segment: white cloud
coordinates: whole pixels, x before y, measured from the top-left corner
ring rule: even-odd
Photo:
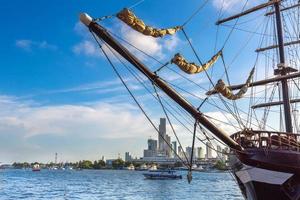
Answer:
[[[25,50],[30,50],[31,48],[32,41],[30,40],[17,40],[16,42],[16,46]]]
[[[35,151],[47,151],[53,153],[51,149],[45,149],[42,143],[46,145],[54,144],[53,148],[59,148],[66,152],[69,150],[54,143],[60,143],[59,139],[67,138],[71,141],[90,141],[86,144],[81,146],[72,142],[69,146],[77,151],[88,148],[88,143],[99,142],[107,140],[114,141],[119,141],[117,149],[121,148],[125,153],[126,149],[138,152],[143,150],[128,147],[120,141],[123,139],[127,140],[131,139],[136,140],[140,138],[145,138],[154,133],[153,128],[147,123],[146,119],[136,108],[129,104],[125,103],[111,104],[98,102],[90,104],[74,105],[37,106],[34,104],[20,101],[15,98],[6,96],[0,96],[0,108],[3,110],[0,114],[0,152],[6,152],[10,149],[10,153],[4,157],[8,160],[19,159],[24,152],[28,152],[28,155],[22,155],[27,158],[33,156],[29,159],[34,159]],[[110,144],[106,144],[106,146],[98,147],[98,151],[102,151],[104,155],[110,152],[116,152],[115,148],[109,149]],[[54,141],[43,141],[40,139],[52,137]],[[10,147],[3,143],[9,137]],[[98,155],[94,152],[85,152],[87,155],[92,153],[94,157]],[[14,154],[18,154],[18,157],[14,157]],[[72,151],[68,153],[72,156]]]
[[[19,39],[21,40],[16,40],[15,44],[17,47],[27,51],[31,51],[35,49],[42,49],[53,50],[57,50],[57,46],[50,44],[46,41],[36,41],[25,39]]]
[[[148,36],[146,36],[136,31],[125,25],[121,24],[120,25],[120,35],[122,35],[126,41],[127,41],[134,46],[137,47],[144,52],[152,56],[156,56],[159,58],[163,58],[163,45],[160,41],[159,39]],[[136,53],[140,54],[141,55],[137,55],[144,60],[147,58],[138,51],[132,47],[128,46],[130,45],[125,45],[129,48]]]
[[[237,129],[238,125],[235,119],[231,114],[218,112],[219,111],[214,111],[216,112],[210,112],[204,113],[208,116],[211,117],[211,121],[220,129],[222,130],[229,135],[230,135],[236,132],[236,127]]]
[[[171,51],[177,48],[182,42],[178,37],[177,35],[174,35],[165,40],[163,45],[167,50]]]
[[[139,110],[129,104],[121,104],[95,103],[88,105],[69,105],[47,106],[36,106],[26,102],[21,102],[12,97],[0,96],[0,106],[3,110],[0,115],[0,133],[6,126],[13,127],[23,128],[23,136],[26,137],[43,134],[74,135],[82,137],[107,138],[115,138],[140,137],[147,132],[149,127],[144,126],[146,122],[144,116],[136,113]],[[115,124],[115,126],[110,125]]]
[[[101,55],[100,52],[100,50],[98,46],[96,46],[95,42],[93,42],[88,40],[84,40],[74,46],[73,48],[73,52],[77,54],[82,54],[88,56],[93,56],[97,57]]]
[[[222,9],[223,12],[227,12],[229,13],[241,11],[242,8],[247,4],[246,6],[252,6],[261,2],[263,1],[261,0],[252,1],[240,0],[213,0],[213,5],[218,9]]]
[[[236,6],[239,5],[239,6],[244,3],[244,1],[238,0],[213,0],[213,4],[216,8],[220,9],[224,9],[222,10],[227,11],[230,9],[231,9]]]
[[[148,36],[146,36],[132,29],[123,23],[116,20],[113,27],[106,28],[111,32],[121,37],[127,41],[130,45],[124,42],[123,43],[127,48],[143,61],[148,61],[149,58],[138,50],[133,47],[134,46],[149,55],[155,57],[159,59],[163,59],[167,53],[175,50],[178,45],[181,41],[177,35],[169,36],[162,38],[155,38]],[[86,28],[80,23],[76,23],[74,31],[83,38],[78,44],[74,45],[73,50],[74,53],[89,56],[98,57],[99,55],[103,56],[97,49],[97,45]],[[112,56],[112,54],[107,46],[103,46],[105,51]]]

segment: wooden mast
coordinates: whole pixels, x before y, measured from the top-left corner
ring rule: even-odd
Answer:
[[[84,24],[103,41],[117,52],[129,62],[134,66],[142,73],[151,81],[163,91],[172,99],[189,113],[201,124],[227,145],[231,148],[237,150],[242,150],[242,147],[225,133],[211,122],[199,111],[192,105],[181,96],[170,86],[158,76],[151,71],[136,57],[128,50],[110,35],[107,30],[95,22],[93,22],[92,18],[88,15],[84,13],[80,15],[80,21]]]
[[[281,76],[285,76],[287,73],[285,62],[284,42],[283,36],[282,25],[281,15],[280,6],[280,2],[276,2],[275,4],[274,2],[276,20],[277,32],[277,37],[278,39],[280,64],[278,66]],[[281,80],[282,87],[283,101],[284,108],[285,124],[286,132],[288,132],[292,133],[293,131],[292,123],[291,110],[289,94],[289,89],[287,81],[287,79],[282,79],[284,80]]]

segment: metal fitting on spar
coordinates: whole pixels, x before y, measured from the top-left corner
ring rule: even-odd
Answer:
[[[89,26],[92,21],[93,21],[92,17],[91,17],[86,13],[81,13],[79,19],[80,17],[80,21],[87,26]]]

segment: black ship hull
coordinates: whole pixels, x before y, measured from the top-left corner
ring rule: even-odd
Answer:
[[[247,200],[296,200],[300,199],[300,176],[294,173],[289,173],[265,169],[257,167],[253,167],[248,165],[243,164],[236,156],[231,156],[230,163],[234,177],[235,177],[243,195]]]

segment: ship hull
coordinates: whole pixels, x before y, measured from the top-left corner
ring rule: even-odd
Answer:
[[[234,177],[235,177],[243,195],[247,200],[265,200],[269,199],[276,200],[296,200],[300,199],[300,179],[299,175],[292,173],[288,173],[277,171],[264,169],[243,164],[237,157],[231,155],[230,163]]]

